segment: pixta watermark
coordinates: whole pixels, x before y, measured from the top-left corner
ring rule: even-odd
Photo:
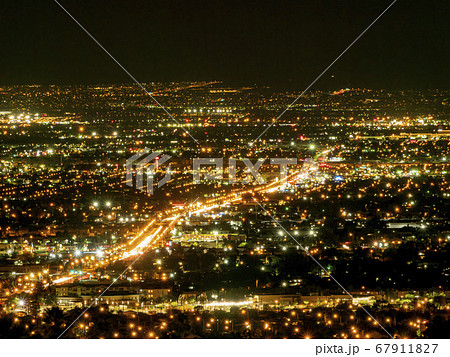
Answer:
[[[154,186],[154,179],[156,172],[160,170],[160,167],[170,160],[171,156],[165,155],[161,156],[161,152],[152,152],[148,149],[144,149],[127,159],[125,167],[126,169],[126,185],[133,187],[133,173],[135,172],[136,189],[146,192],[149,194],[153,194]],[[158,189],[171,180],[170,164],[164,168],[165,173],[163,177],[158,181],[157,185]],[[144,186],[144,173],[146,177],[146,183]],[[135,170],[132,168],[135,167]]]
[[[244,175],[240,175],[241,179],[239,183],[244,184],[256,183],[262,185],[267,183],[261,174],[260,170],[263,164],[267,164],[279,167],[279,180],[287,178],[289,165],[297,165],[298,161],[297,158],[261,158],[252,160],[248,158],[237,159],[235,158],[212,158],[198,157],[192,159],[192,174],[193,184],[197,184],[214,181],[226,181],[230,184],[238,183],[238,162],[242,166],[244,166]],[[144,149],[127,159],[126,164],[126,185],[131,187],[135,186],[139,190],[153,195],[155,185],[158,189],[171,180],[171,168],[169,162],[171,156],[162,154],[161,152],[152,152],[148,149]],[[159,181],[155,184],[156,177]],[[146,179],[144,184],[144,176]]]

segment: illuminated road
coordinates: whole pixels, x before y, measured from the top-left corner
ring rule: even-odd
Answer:
[[[228,194],[206,200],[202,202],[196,200],[192,203],[188,204],[183,207],[177,207],[166,210],[159,213],[132,239],[126,243],[117,244],[109,250],[104,252],[99,256],[93,255],[82,257],[73,257],[66,268],[71,269],[72,268],[83,271],[83,276],[94,273],[100,268],[106,267],[118,261],[131,261],[135,260],[150,249],[159,245],[164,239],[173,229],[180,219],[190,214],[195,215],[199,214],[220,208],[220,207],[243,202],[245,196],[255,197],[253,195],[260,195],[278,190],[289,182],[297,182],[307,180],[308,175],[316,169],[314,164],[305,163],[301,169],[280,180],[258,186],[251,186],[247,189],[238,188]],[[61,284],[74,281],[80,279],[76,274],[70,274],[67,270],[51,282],[54,284]]]
[[[236,190],[236,192],[206,200],[202,202],[197,201],[182,207],[173,208],[162,212],[158,214],[158,218],[153,220],[135,237],[130,242],[114,247],[111,251],[109,259],[113,261],[122,260],[145,253],[150,248],[160,243],[174,227],[181,218],[189,214],[195,215],[199,214],[232,204],[236,204],[242,201],[245,195],[249,195],[269,193],[277,190],[289,181],[298,179],[306,171],[304,170],[297,171],[281,180],[245,190]]]

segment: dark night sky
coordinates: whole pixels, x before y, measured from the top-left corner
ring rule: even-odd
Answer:
[[[305,87],[387,7],[392,0],[361,1],[331,0],[200,1],[150,0],[61,0],[62,4],[140,81],[219,80],[243,84],[264,83],[301,89]],[[399,0],[313,88],[365,87],[402,89],[413,88],[448,88],[449,76],[449,2],[440,0]],[[14,84],[117,83],[130,81],[120,68],[51,0],[0,0],[0,84]]]

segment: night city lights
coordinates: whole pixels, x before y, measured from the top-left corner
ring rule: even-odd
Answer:
[[[165,353],[164,340],[197,339],[192,348],[173,343],[169,353],[217,353],[273,355],[276,350],[304,349],[306,355],[448,355],[450,329],[450,103],[448,56],[448,24],[443,3],[395,1],[266,1],[90,1],[56,0],[37,2],[17,1],[7,3],[0,16],[3,39],[0,89],[0,338],[37,340],[109,339],[106,353],[120,355],[142,341],[152,353]],[[231,345],[209,345],[208,339],[228,340]],[[23,355],[41,351],[39,347],[25,347]]]

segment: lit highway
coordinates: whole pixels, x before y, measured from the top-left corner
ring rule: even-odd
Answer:
[[[108,250],[102,251],[101,254],[79,254],[85,256],[73,256],[70,261],[66,264],[65,269],[51,282],[54,284],[61,284],[87,278],[91,274],[95,273],[100,268],[104,268],[118,261],[123,261],[128,264],[133,264],[138,258],[149,250],[158,246],[167,236],[181,219],[189,214],[196,215],[217,209],[223,206],[240,203],[244,200],[244,196],[249,196],[254,197],[255,194],[262,195],[276,191],[285,185],[290,182],[304,182],[308,180],[310,173],[314,172],[317,168],[315,164],[305,162],[301,169],[295,171],[282,179],[270,183],[257,186],[251,186],[247,189],[238,188],[229,193],[202,201],[198,200],[181,207],[174,207],[158,213],[149,221],[139,233],[134,236],[131,240],[117,244]],[[71,269],[82,272],[82,276],[70,272]]]

